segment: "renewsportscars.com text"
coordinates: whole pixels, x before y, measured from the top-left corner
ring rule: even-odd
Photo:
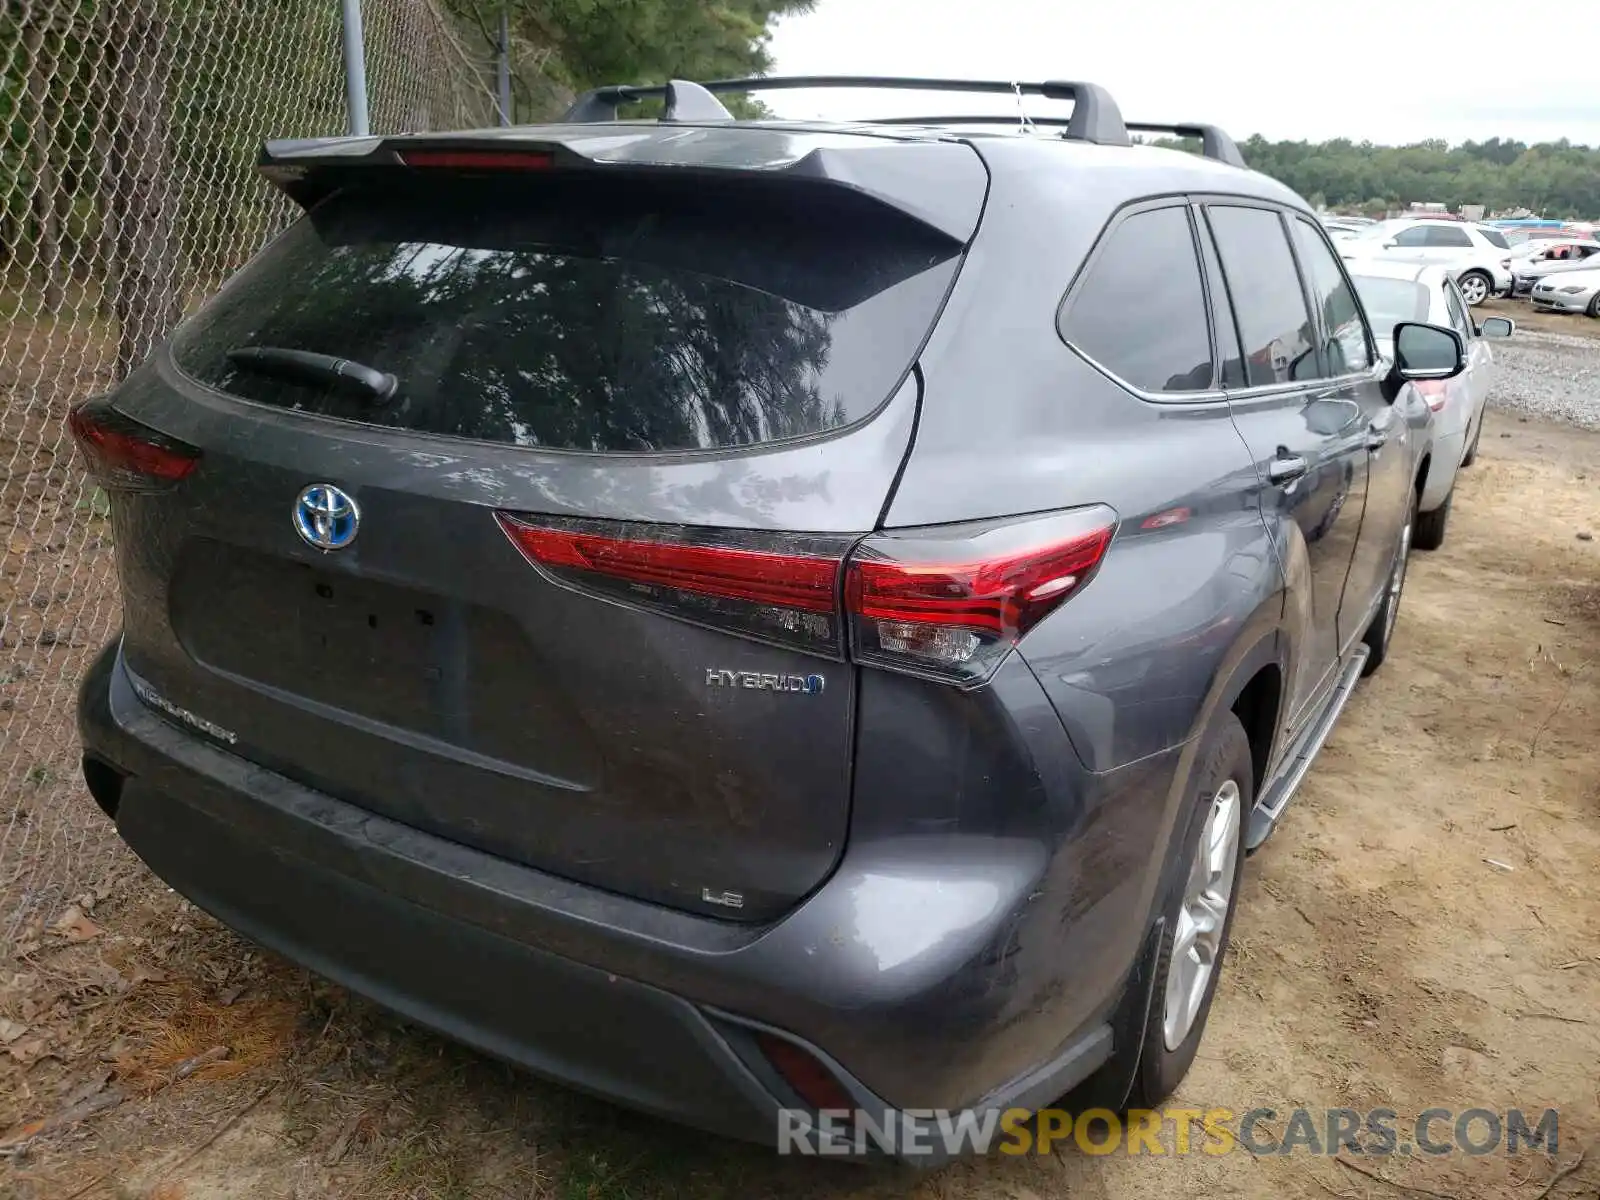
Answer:
[[[1553,1108],[1529,1115],[1520,1110],[1430,1108],[1409,1119],[1388,1108],[1250,1109],[1170,1107],[1117,1114],[1102,1108],[1074,1114],[1062,1109],[958,1111],[940,1110],[780,1110],[776,1144],[780,1154],[856,1156],[878,1153],[916,1158],[929,1155],[1048,1154],[1070,1146],[1087,1155],[1224,1155],[1240,1151],[1256,1155],[1412,1155],[1557,1153],[1559,1146],[1559,1113]]]

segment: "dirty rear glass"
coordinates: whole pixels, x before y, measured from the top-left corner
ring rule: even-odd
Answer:
[[[346,191],[326,201],[267,247],[176,334],[172,353],[181,370],[214,388],[261,404],[375,425],[521,446],[604,452],[660,452],[747,446],[834,431],[868,416],[888,399],[934,321],[958,262],[959,246],[902,216],[848,196],[785,195],[782,190],[630,186],[622,177],[600,183],[467,179]],[[330,380],[262,369],[263,355],[229,356],[247,348],[302,351],[348,359],[399,381],[392,394],[380,399]]]

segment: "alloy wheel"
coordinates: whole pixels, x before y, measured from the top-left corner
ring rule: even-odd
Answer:
[[[1193,1027],[1219,959],[1224,929],[1232,902],[1242,818],[1242,798],[1238,783],[1228,778],[1216,790],[1192,861],[1177,919],[1166,984],[1163,1015],[1163,1040],[1169,1052],[1183,1043]]]

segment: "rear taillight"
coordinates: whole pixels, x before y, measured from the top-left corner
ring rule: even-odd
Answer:
[[[68,415],[68,425],[96,481],[109,490],[154,491],[172,487],[197,467],[201,451],[141,424],[115,410],[106,398],[96,398],[78,405]]]
[[[607,596],[770,641],[837,656],[843,653],[837,609],[838,577],[850,539],[687,529],[665,530],[658,526],[632,527],[613,522],[518,517],[499,512],[497,521],[530,562],[553,580],[581,590]]]
[[[496,513],[502,529],[540,573],[564,586],[797,649],[843,657],[846,647],[840,612],[849,623],[849,655],[857,661],[966,685],[985,680],[1020,638],[1088,581],[1104,556],[1116,524],[1110,508],[1096,506],[1042,516],[878,533],[857,541],[848,537],[710,530]]]
[[[1103,559],[1116,524],[1112,510],[1097,506],[1031,518],[876,534],[862,541],[847,567],[845,605],[852,622],[852,652],[858,660],[966,683],[986,678],[1020,638],[1084,584]]]
[[[1446,404],[1448,392],[1446,382],[1442,380],[1418,380],[1414,385],[1424,397],[1430,409],[1435,412],[1439,412],[1443,410]]]

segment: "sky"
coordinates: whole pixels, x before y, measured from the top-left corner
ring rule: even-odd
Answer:
[[[1527,31],[1518,30],[1517,7],[1500,0],[1354,1],[1316,6],[1287,0],[1119,0],[1097,3],[1050,0],[819,0],[813,12],[778,21],[770,44],[777,74],[865,74],[1008,79],[1087,79],[1109,88],[1128,120],[1211,122],[1242,139],[1256,132],[1272,139],[1322,140],[1340,136],[1394,145],[1434,137],[1456,142],[1502,136],[1530,142],[1562,138],[1600,146],[1600,59],[1577,27],[1581,3],[1554,8]],[[1017,104],[1006,98],[795,92],[766,94],[762,100],[783,117],[819,117],[1016,112]],[[1070,106],[1033,98],[1028,107],[1033,115],[1066,114]],[[1571,20],[1567,36],[1554,27]]]

